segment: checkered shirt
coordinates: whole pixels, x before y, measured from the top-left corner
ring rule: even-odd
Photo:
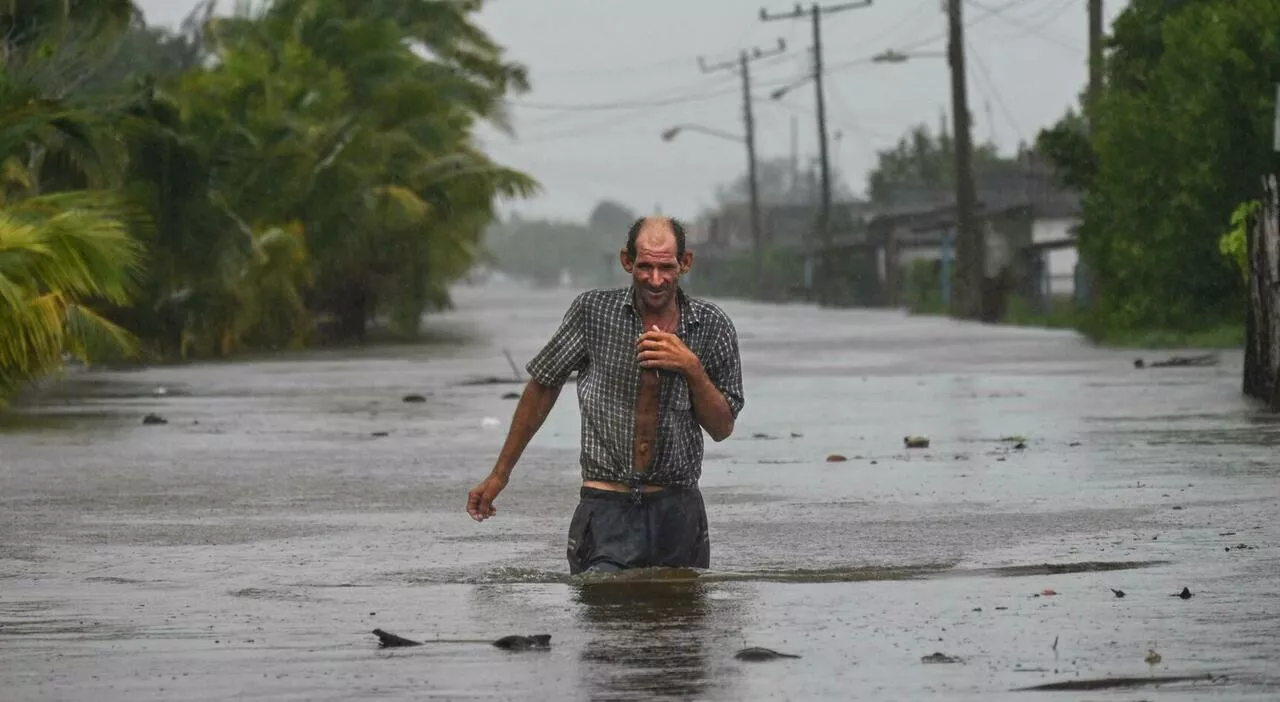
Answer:
[[[577,370],[582,443],[580,458],[583,479],[630,483],[632,476],[636,402],[641,379],[635,342],[642,333],[642,318],[634,303],[632,287],[585,291],[573,300],[553,337],[525,367],[532,378],[542,384],[558,388]],[[660,370],[659,415],[654,456],[641,481],[662,486],[694,486],[699,481],[703,456],[703,432],[694,415],[689,387],[679,372]],[[744,405],[743,387],[737,333],[729,317],[714,304],[677,291],[681,311],[676,334],[698,358],[713,384],[722,392],[735,419]]]

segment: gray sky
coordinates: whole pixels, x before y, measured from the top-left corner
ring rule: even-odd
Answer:
[[[801,79],[808,69],[813,27],[807,18],[761,22],[758,11],[787,12],[795,3],[750,0],[491,0],[478,21],[514,59],[530,67],[532,91],[514,99],[515,139],[485,128],[482,143],[499,162],[528,171],[542,183],[544,192],[538,198],[503,205],[527,215],[584,219],[598,200],[610,197],[645,213],[654,209],[690,219],[713,201],[714,189],[746,170],[742,144],[690,131],[666,143],[658,135],[667,127],[685,122],[733,133],[743,132],[741,82],[734,71],[703,74],[696,60],[702,54],[710,64],[736,59],[739,48],[773,48],[781,36],[788,45],[784,55],[752,63],[759,159],[790,155],[792,116],[797,119],[800,162],[817,155],[814,89],[810,80],[778,101],[768,100],[772,89]],[[925,55],[900,64],[874,64],[863,59],[892,47],[927,53],[945,51],[946,20],[941,0],[876,0],[872,6],[822,16],[822,34],[831,161],[856,192],[863,192],[878,149],[890,148],[912,123],[939,124],[950,104],[949,72],[945,58]],[[975,140],[993,139],[1007,154],[1074,105],[1087,77],[1087,0],[967,0],[969,94]],[[138,0],[150,23],[175,24],[196,4],[196,0]],[[1106,30],[1128,0],[1106,0]]]

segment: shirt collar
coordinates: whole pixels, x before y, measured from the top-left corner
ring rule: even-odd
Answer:
[[[680,318],[678,324],[678,329],[685,329],[686,325],[693,326],[700,324],[701,319],[696,307],[682,288],[677,285],[677,301],[680,308]],[[636,293],[634,286],[627,286],[624,298],[624,306],[636,313],[635,297]]]

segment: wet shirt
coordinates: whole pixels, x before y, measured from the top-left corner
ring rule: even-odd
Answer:
[[[583,479],[630,483],[633,466],[636,406],[642,368],[638,365],[636,342],[643,332],[641,312],[635,307],[632,287],[587,291],[575,297],[553,337],[525,367],[532,378],[545,385],[559,387],[577,370],[578,374],[577,392],[581,417],[582,447],[580,458]],[[703,430],[694,416],[691,395],[685,379],[679,372],[660,370],[657,436],[653,457],[641,480],[646,483],[667,486],[693,486],[700,479],[703,454]],[[675,333],[698,358],[711,381],[724,396],[735,420],[744,404],[737,333],[729,317],[715,304],[679,292],[680,317]]]

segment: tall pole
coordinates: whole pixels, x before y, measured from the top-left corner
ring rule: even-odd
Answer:
[[[708,66],[702,57],[697,58],[703,72],[736,68],[739,72],[742,80],[745,139],[747,151],[750,218],[750,226],[752,238],[754,274],[758,291],[764,288],[763,240],[759,200],[757,161],[755,147],[755,129],[752,104],[749,64],[752,60],[757,60],[779,54],[785,51],[785,42],[780,37],[776,49],[766,52],[755,47],[751,52],[741,50],[736,64],[724,63]]]
[[[757,162],[755,147],[755,132],[750,85],[748,52],[742,51],[739,58],[743,89],[744,116],[748,162],[748,172],[749,180],[751,229],[753,244],[754,279],[758,290],[769,288],[764,283],[763,248],[760,214]]]
[[[829,263],[831,242],[829,225],[831,196],[828,142],[825,114],[825,103],[822,76],[822,66],[821,27],[819,6],[815,3],[811,9],[814,50],[813,63],[816,107],[819,135],[819,147],[821,190],[818,224],[818,229],[823,251],[818,263],[820,278],[819,304],[824,305],[829,304],[831,291]]]
[[[1102,37],[1103,31],[1103,0],[1089,0],[1088,9],[1089,28],[1088,33],[1089,67],[1089,79],[1086,112],[1086,118],[1090,127],[1090,132],[1094,132],[1094,122],[1103,79]]]
[[[811,19],[814,45],[813,75],[815,85],[821,183],[819,211],[816,227],[817,237],[820,242],[816,285],[819,305],[826,305],[830,300],[830,284],[831,276],[828,263],[831,245],[831,233],[829,227],[831,199],[830,171],[825,112],[825,100],[822,77],[823,72],[821,36],[821,15],[870,6],[873,0],[861,0],[823,7],[816,3],[812,4],[808,13]],[[798,3],[793,11],[784,14],[770,15],[762,8],[759,16],[762,21],[802,18],[805,13]]]
[[[789,189],[794,193],[799,184],[798,152],[798,122],[797,117],[793,114],[790,118],[790,146],[791,150],[790,171],[790,182]]]
[[[982,287],[984,272],[985,242],[975,218],[976,197],[972,166],[972,150],[965,66],[962,0],[948,0],[949,34],[948,56],[951,70],[952,104],[956,177],[956,218],[957,230],[953,276],[953,293],[950,304],[952,316],[973,320],[981,319],[983,310]]]

